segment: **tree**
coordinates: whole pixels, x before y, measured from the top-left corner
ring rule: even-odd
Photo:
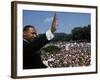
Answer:
[[[72,30],[72,38],[75,42],[77,40],[80,41],[78,40],[85,41],[89,41],[90,43],[91,39],[91,25],[86,25],[88,26],[81,27],[77,27]]]

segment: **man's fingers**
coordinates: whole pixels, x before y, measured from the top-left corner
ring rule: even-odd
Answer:
[[[51,29],[53,33],[56,29],[58,25],[56,15],[56,13],[55,13],[52,24]]]

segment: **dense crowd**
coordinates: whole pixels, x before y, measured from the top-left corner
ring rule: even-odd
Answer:
[[[60,51],[59,52],[55,54],[50,52],[47,52],[46,55],[43,55],[41,56],[44,63],[45,64],[49,67],[54,67],[52,68],[61,67],[76,67],[83,66],[87,66],[91,65],[91,44],[87,42],[82,42],[78,43],[74,42],[75,43],[58,42],[60,43],[51,44],[49,45],[54,45],[60,48]]]

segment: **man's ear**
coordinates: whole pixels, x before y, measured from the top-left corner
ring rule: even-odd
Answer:
[[[26,31],[24,31],[23,34],[24,37],[26,35]]]

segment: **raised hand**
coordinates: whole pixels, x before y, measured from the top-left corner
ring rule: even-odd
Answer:
[[[51,31],[53,34],[56,30],[58,25],[56,16],[56,12],[55,15],[54,15],[51,27]]]

